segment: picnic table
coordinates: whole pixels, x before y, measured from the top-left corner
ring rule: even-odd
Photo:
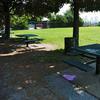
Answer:
[[[23,38],[25,38],[26,41],[27,39],[28,41],[29,37],[39,36],[35,34],[19,34],[15,36]]]
[[[24,38],[24,42],[26,43],[26,47],[28,47],[28,44],[31,42],[35,42],[36,40],[37,39],[33,39],[31,40],[28,38],[33,37],[39,36],[35,34],[18,34],[15,36],[22,38]]]
[[[75,48],[74,49],[82,53],[92,55],[96,57],[96,74],[100,74],[100,44],[92,44],[88,45],[82,46]]]

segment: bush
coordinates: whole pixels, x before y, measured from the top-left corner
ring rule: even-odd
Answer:
[[[73,25],[74,18],[73,13],[70,9],[69,11],[68,11],[63,15],[66,17],[67,21],[67,27],[72,27]],[[84,22],[80,16],[79,19],[79,26],[83,26]]]
[[[17,16],[13,16],[12,18],[11,16],[11,26],[12,30],[17,30],[21,29],[19,30],[24,29],[28,29],[28,21],[29,17],[25,16],[20,16],[22,17]]]
[[[16,23],[15,25],[13,24],[11,28],[13,29],[11,30],[19,30],[28,29],[28,25],[25,23]]]
[[[100,26],[100,22],[99,22],[97,26]]]
[[[73,27],[73,24],[74,18],[73,14],[71,10],[67,11],[63,16],[61,15],[52,15],[50,16],[49,14],[49,21],[50,19],[49,26],[53,28],[53,27],[57,28],[55,27]],[[79,17],[79,26],[83,26],[83,22],[84,23],[82,19]]]
[[[53,18],[50,20],[49,25],[51,28],[55,27],[53,28],[60,27],[66,27],[66,21],[67,21],[65,17],[61,15],[57,15],[55,19]]]

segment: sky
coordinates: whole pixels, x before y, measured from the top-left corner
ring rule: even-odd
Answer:
[[[70,9],[70,4],[64,4],[62,8],[59,10],[58,14],[63,15],[66,11]]]
[[[80,16],[84,21],[85,22],[97,23],[100,22],[100,12],[99,11],[97,12],[91,12],[85,13],[87,12],[80,13]]]
[[[88,22],[95,23],[100,22],[100,12],[99,11],[97,12],[87,12],[89,13],[85,12],[80,12],[80,17],[85,21],[83,22]],[[58,14],[63,15],[66,11],[70,9],[70,5],[68,4],[64,4],[64,5],[60,10],[58,13]]]

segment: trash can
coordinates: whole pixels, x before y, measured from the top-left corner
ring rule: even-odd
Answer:
[[[65,37],[64,40],[64,53],[67,53],[71,51],[71,49],[74,45],[73,38],[71,37]]]

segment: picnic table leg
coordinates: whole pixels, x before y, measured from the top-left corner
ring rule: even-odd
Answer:
[[[100,57],[96,57],[96,74],[100,74]]]
[[[26,47],[29,47],[28,42],[26,42]]]
[[[64,40],[64,44],[65,48],[64,46],[64,52],[65,54],[71,51],[71,49],[73,46],[73,38],[71,37],[65,37]]]
[[[29,46],[28,44],[30,43],[26,40],[28,40],[28,36],[26,36],[25,39],[27,42],[26,43],[26,47],[30,47]]]

